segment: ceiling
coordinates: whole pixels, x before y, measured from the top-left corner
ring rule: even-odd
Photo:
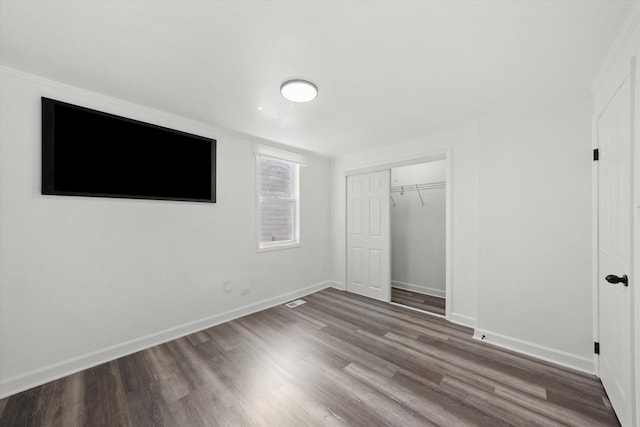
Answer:
[[[245,133],[331,156],[335,156],[399,142],[438,131],[468,125],[487,114],[546,101],[588,89],[632,2],[614,0],[390,1],[1,1],[0,6],[0,64],[78,87]],[[307,104],[293,104],[279,95],[280,83],[292,78],[310,79],[319,86],[319,98]]]

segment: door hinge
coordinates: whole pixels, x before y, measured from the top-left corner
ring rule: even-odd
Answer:
[[[598,161],[599,159],[599,149],[593,149],[593,161]]]
[[[594,353],[596,354],[600,354],[600,347],[599,342],[594,342]]]

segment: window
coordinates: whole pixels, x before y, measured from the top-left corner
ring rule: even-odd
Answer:
[[[259,250],[264,250],[295,246],[299,244],[299,205],[298,186],[299,168],[297,163],[259,155],[257,159],[258,185],[258,244]]]

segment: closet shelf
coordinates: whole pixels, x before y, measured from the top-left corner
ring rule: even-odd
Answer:
[[[439,181],[441,182],[436,182],[410,185],[400,186],[391,187],[391,193],[402,193],[412,191],[417,191],[428,190],[433,189],[446,188],[446,181]]]
[[[446,181],[438,181],[440,182],[435,182],[403,186],[399,186],[391,187],[391,193],[400,193],[400,195],[404,195],[405,192],[409,192],[414,191],[418,192],[422,206],[424,206],[424,200],[420,191],[427,190],[443,188],[446,188]],[[392,195],[391,196],[391,201],[394,207],[396,207],[396,203]]]

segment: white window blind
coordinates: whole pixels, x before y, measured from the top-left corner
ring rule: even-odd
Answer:
[[[263,249],[268,248],[299,244],[298,223],[298,167],[296,163],[264,156],[258,156],[259,221],[259,247]]]

